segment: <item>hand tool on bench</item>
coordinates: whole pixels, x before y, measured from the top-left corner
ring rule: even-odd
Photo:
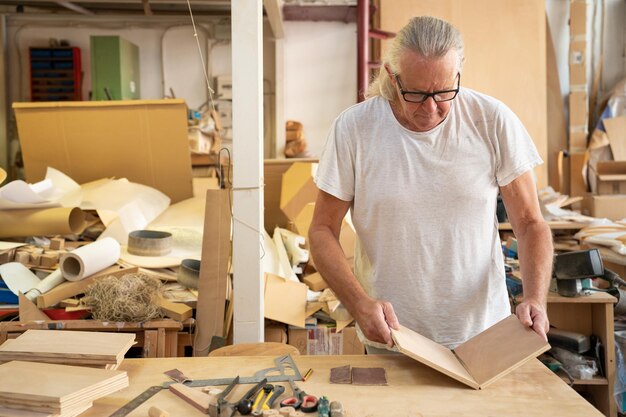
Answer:
[[[276,366],[258,371],[251,377],[239,377],[239,384],[256,384],[264,379],[268,382],[286,382],[290,380],[303,380],[298,368],[290,355],[283,355],[275,359]],[[177,383],[176,381],[166,381],[160,385],[156,385],[148,388],[142,393],[113,413],[109,417],[124,417],[163,389],[167,389],[171,385]],[[216,386],[227,385],[232,384],[233,378],[218,378],[216,379],[207,379],[187,381],[183,384],[190,387]],[[286,374],[288,369],[292,370],[291,374]],[[271,375],[277,371],[281,373],[278,375]]]
[[[288,381],[294,395],[281,401],[280,404],[281,407],[285,407],[290,406],[297,410],[300,409],[303,404],[305,404],[303,412],[312,412],[316,411],[317,407],[318,400],[315,396],[307,394],[296,385],[292,379]]]
[[[257,384],[248,391],[239,401],[236,406],[237,411],[242,415],[248,415],[252,412],[253,408],[253,402],[252,398],[265,386],[267,382],[267,378],[265,378]]]
[[[209,405],[209,415],[212,417],[221,417],[227,414],[227,410],[230,406],[232,412],[231,416],[235,414],[236,410],[235,406],[227,401],[226,398],[232,390],[239,382],[240,379],[238,375],[218,397],[216,406],[214,411],[213,406]]]
[[[259,416],[263,415],[263,411],[271,409],[276,399],[281,396],[286,389],[281,385],[276,385],[268,384],[264,386],[263,391],[260,391],[258,396],[253,405],[252,416]]]

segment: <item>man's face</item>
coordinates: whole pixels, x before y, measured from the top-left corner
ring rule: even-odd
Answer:
[[[405,51],[400,58],[397,78],[388,69],[388,73],[397,90],[398,98],[395,104],[396,115],[404,126],[411,130],[419,132],[429,131],[441,123],[448,114],[453,101],[435,102],[433,98],[429,97],[422,103],[414,103],[405,101],[402,96],[398,82],[399,78],[402,90],[407,91],[433,92],[447,90],[453,90],[457,88],[457,77],[459,69],[457,63],[457,51],[450,50],[443,58],[425,58],[413,51]]]

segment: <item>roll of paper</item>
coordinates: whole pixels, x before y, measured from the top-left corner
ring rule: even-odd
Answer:
[[[61,207],[57,208],[18,210],[0,210],[0,238],[7,237],[17,237],[38,236],[62,234],[77,234],[83,232],[85,225],[85,217],[84,213],[81,209],[76,207],[72,208]]]
[[[121,247],[118,242],[112,238],[108,237],[81,247],[71,252],[62,255],[59,264],[64,277],[70,281],[78,281],[90,276],[114,264],[119,260]]]

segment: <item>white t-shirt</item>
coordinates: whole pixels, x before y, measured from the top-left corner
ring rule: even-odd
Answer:
[[[510,314],[503,261],[497,225],[496,206],[498,190],[542,162],[528,133],[516,115],[498,100],[463,87],[452,103],[449,114],[441,124],[427,132],[413,132],[402,126],[395,117],[387,100],[375,97],[353,106],[341,113],[333,124],[314,180],[320,189],[344,201],[351,201],[352,219],[360,242],[355,258],[355,273],[362,286],[371,296],[392,302],[400,323],[439,343],[453,348]]]

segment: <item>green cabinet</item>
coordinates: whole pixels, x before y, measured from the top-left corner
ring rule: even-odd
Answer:
[[[140,83],[139,48],[134,44],[118,36],[91,36],[90,40],[91,52],[92,96],[92,100],[124,100],[140,98]]]

